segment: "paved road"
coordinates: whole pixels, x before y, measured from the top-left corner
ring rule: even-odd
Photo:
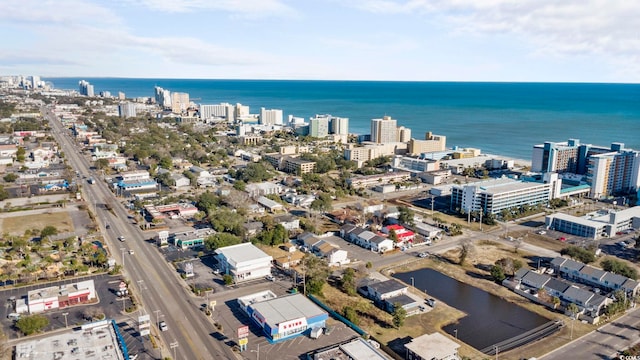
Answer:
[[[66,158],[73,168],[84,174],[88,174],[97,180],[94,185],[85,184],[82,188],[83,195],[95,212],[102,229],[113,256],[120,262],[124,262],[125,273],[130,279],[143,305],[141,312],[152,315],[152,323],[157,326],[151,332],[159,335],[164,344],[164,356],[173,356],[174,350],[178,359],[212,359],[216,358],[235,359],[236,355],[229,347],[213,339],[210,335],[213,331],[211,325],[198,309],[190,294],[183,286],[176,272],[163,260],[158,251],[144,240],[149,236],[143,234],[138,228],[131,225],[127,218],[128,215],[122,206],[113,206],[113,213],[98,205],[107,202],[117,203],[114,196],[97,174],[91,172],[89,160],[83,157],[65,129],[49,109],[43,107],[42,112],[51,124],[52,133],[64,151]],[[157,325],[159,319],[167,323],[169,330],[164,332],[158,332]],[[124,236],[127,241],[121,242],[117,240],[117,236]],[[110,224],[110,229],[104,233],[105,222]],[[134,250],[134,255],[129,255],[129,250]]]
[[[609,359],[613,358],[617,355],[617,351],[624,349],[636,343],[640,340],[638,328],[640,328],[640,307],[618,319],[540,358],[546,360],[587,359]]]

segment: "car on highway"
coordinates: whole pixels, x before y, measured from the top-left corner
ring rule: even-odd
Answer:
[[[423,258],[429,257],[427,256],[430,255],[426,252],[422,252],[418,254],[418,257]]]
[[[134,250],[132,249],[131,249],[127,252],[129,252],[129,254],[133,255],[134,254]]]
[[[165,321],[160,321],[159,325],[159,329],[162,331],[167,331],[168,329],[168,327]]]
[[[125,237],[121,235],[121,236],[118,237],[118,240],[122,242],[126,241],[125,240]]]

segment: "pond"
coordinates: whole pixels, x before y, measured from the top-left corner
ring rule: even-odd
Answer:
[[[413,276],[415,287],[433,297],[467,314],[457,322],[443,327],[444,331],[456,337],[462,341],[480,350],[519,335],[536,328],[548,322],[548,319],[475,287],[466,284],[431,269],[422,269],[416,271],[395,274],[392,276],[410,285]]]

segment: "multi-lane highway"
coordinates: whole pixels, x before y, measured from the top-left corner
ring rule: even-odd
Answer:
[[[162,338],[164,345],[163,355],[171,356],[175,354],[177,359],[236,359],[236,355],[229,346],[212,338],[210,334],[215,332],[208,319],[199,311],[198,306],[172,267],[166,263],[154,247],[145,241],[150,235],[143,234],[141,230],[131,224],[126,211],[122,206],[113,206],[111,212],[105,208],[104,203],[119,204],[113,194],[97,174],[92,172],[90,163],[81,153],[67,131],[48,108],[41,108],[42,113],[49,122],[54,136],[60,145],[69,164],[76,170],[88,177],[92,176],[97,181],[91,186],[85,179],[82,188],[82,193],[97,218],[113,257],[119,262],[124,262],[125,275],[131,280],[131,284],[137,289],[134,293],[143,306],[139,313],[146,313],[150,315],[154,327],[153,332]],[[160,332],[157,326],[159,321],[165,321],[169,330]],[[125,240],[120,242],[118,236],[123,236]],[[104,228],[109,223],[109,229]]]

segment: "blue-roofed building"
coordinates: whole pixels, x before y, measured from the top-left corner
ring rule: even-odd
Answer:
[[[272,343],[283,341],[311,332],[312,328],[324,328],[329,314],[302,294],[295,294],[277,298],[268,298],[263,301],[259,301],[251,302],[246,306],[245,310],[254,323],[261,327],[268,341]]]

